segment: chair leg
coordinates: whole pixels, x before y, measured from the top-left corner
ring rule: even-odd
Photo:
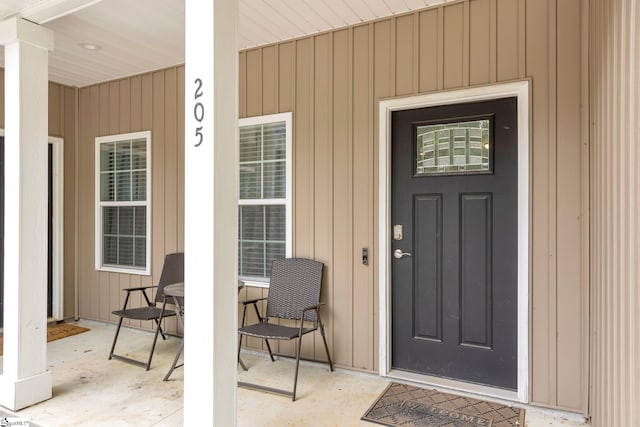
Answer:
[[[240,334],[239,335],[238,351],[237,356],[238,362],[244,371],[248,371],[248,369],[242,360],[240,356],[241,346],[243,336],[244,335]]]
[[[155,348],[157,342],[158,334],[161,333],[164,339],[166,339],[162,331],[161,324],[163,317],[166,305],[166,298],[161,309],[160,317],[156,320],[157,325],[151,349],[146,367],[147,372],[150,368],[150,367]]]
[[[317,312],[318,321],[321,334],[328,359],[329,365],[330,363],[330,369],[333,373],[334,369],[331,357],[329,351],[325,335],[325,333],[323,325],[321,321],[319,312]]]
[[[123,321],[123,317],[120,317],[120,318],[116,332],[114,338],[111,348],[108,360],[111,360],[114,353],[114,351],[116,343]]]
[[[271,361],[274,362],[275,360],[273,356],[273,353],[269,343],[267,339],[265,337],[265,341],[267,348],[268,349]]]
[[[166,340],[167,338],[164,333],[161,327],[161,319],[154,319],[154,320],[156,324],[156,328],[157,327],[161,335],[163,340]]]
[[[301,334],[298,338],[298,343],[296,355],[296,365],[294,377],[294,380],[292,396],[292,401],[295,401],[297,388],[297,383],[299,368],[299,364],[301,349],[301,344],[302,336]]]

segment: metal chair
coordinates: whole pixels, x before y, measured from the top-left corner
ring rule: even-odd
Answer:
[[[243,288],[244,290],[245,285],[243,281],[242,280],[238,280],[238,295]],[[238,362],[242,368],[242,369],[246,371],[248,370],[242,359],[241,360],[240,355],[238,355]]]
[[[112,313],[120,318],[109,356],[109,361],[113,358],[144,367],[149,371],[159,332],[165,341],[166,337],[162,329],[161,324],[162,319],[176,315],[176,312],[172,310],[163,310],[162,305],[164,302],[164,288],[168,285],[184,282],[184,253],[174,253],[166,255],[160,280],[157,286],[148,286],[123,289],[127,292],[122,310],[113,311]],[[124,318],[128,319],[149,321],[153,320],[156,324],[155,334],[149,356],[146,363],[114,353],[116,344]],[[147,306],[127,308],[127,306],[132,292],[141,292],[146,302]],[[146,291],[157,288],[153,303],[150,299]]]
[[[243,382],[238,382],[238,386],[290,396],[295,402],[301,349],[302,336],[319,329],[322,337],[331,372],[334,368],[326,341],[324,329],[320,315],[320,294],[322,279],[323,264],[317,261],[301,258],[275,259],[272,264],[268,297],[245,301],[243,303],[243,312],[242,325],[239,329],[239,339],[238,358],[240,362],[240,350],[243,335],[264,339],[272,361],[275,361],[273,355],[286,356],[272,351],[268,340],[288,340],[297,339],[296,357],[296,364],[293,387],[293,391],[283,390],[260,385]],[[245,327],[246,311],[249,304],[253,305],[260,322]],[[278,319],[286,319],[298,321],[300,326],[284,326],[271,322]],[[266,316],[261,316],[257,306],[258,301],[267,300]]]

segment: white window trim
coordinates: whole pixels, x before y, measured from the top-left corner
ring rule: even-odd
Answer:
[[[286,166],[286,192],[285,203],[286,225],[286,233],[285,256],[292,257],[292,215],[293,211],[292,206],[292,170],[293,166],[292,149],[292,112],[272,114],[239,119],[239,127],[278,122],[285,122]],[[239,276],[239,280],[247,286],[269,288],[269,278],[264,279],[253,277],[243,276]],[[242,201],[242,205],[257,205],[280,204],[282,199],[251,199]],[[238,199],[238,204],[240,207],[240,199]]]
[[[151,248],[152,240],[151,231],[152,229],[151,224],[152,220],[151,211],[152,202],[151,198],[152,192],[151,157],[151,131],[143,131],[129,133],[96,137],[95,140],[95,164],[94,162],[95,194],[95,269],[99,271],[115,272],[122,273],[140,275],[151,275]],[[146,202],[143,204],[139,202],[100,202],[100,144],[110,142],[132,139],[141,139],[146,138],[146,173],[147,177],[146,188]],[[105,266],[102,263],[102,206],[140,206],[145,205],[147,218],[146,231],[147,242],[146,247],[146,263],[144,269],[136,268]]]

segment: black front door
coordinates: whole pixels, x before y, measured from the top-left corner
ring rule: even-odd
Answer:
[[[496,100],[399,111],[392,113],[392,218],[394,255],[392,259],[392,368],[510,389],[517,389],[517,108],[515,97]]]
[[[47,317],[53,317],[53,233],[54,224],[53,221],[53,145],[49,143],[48,146],[48,214],[47,218],[48,232],[47,239],[48,245],[47,268],[47,290],[48,294],[47,303]]]

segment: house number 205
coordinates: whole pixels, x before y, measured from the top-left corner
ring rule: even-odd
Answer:
[[[204,118],[204,105],[198,101],[198,98],[202,97],[203,93],[202,89],[203,83],[201,79],[197,78],[194,83],[196,87],[195,89],[194,98],[195,102],[193,111],[194,117],[197,123],[195,130],[196,143],[194,147],[199,147],[203,141],[203,126],[197,126],[199,124],[201,124]]]

